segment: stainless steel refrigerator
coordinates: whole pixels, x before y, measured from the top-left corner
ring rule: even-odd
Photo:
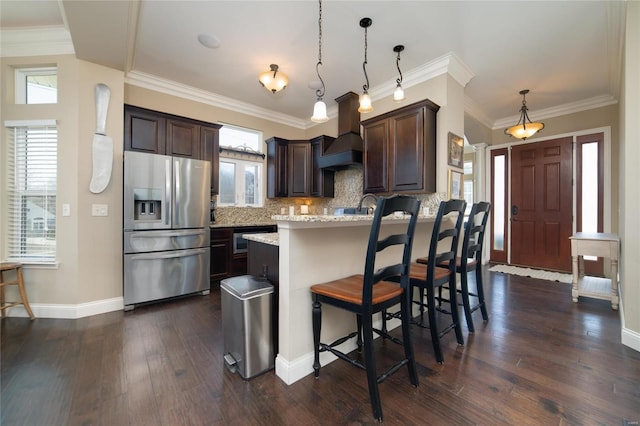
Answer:
[[[209,287],[210,251],[209,211],[211,163],[206,161],[129,151],[124,151],[123,248],[123,277],[125,310],[133,309],[134,305],[198,292],[208,293]]]

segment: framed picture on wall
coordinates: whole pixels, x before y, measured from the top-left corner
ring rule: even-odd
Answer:
[[[448,165],[459,168],[463,168],[463,151],[464,139],[450,132],[448,134]]]
[[[448,183],[448,194],[450,199],[464,199],[463,184],[463,180],[464,176],[463,173],[450,169],[449,168]]]

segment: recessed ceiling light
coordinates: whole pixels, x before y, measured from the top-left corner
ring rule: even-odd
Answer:
[[[197,38],[200,43],[204,46],[210,48],[218,48],[221,44],[220,40],[214,35],[208,34],[199,34]]]

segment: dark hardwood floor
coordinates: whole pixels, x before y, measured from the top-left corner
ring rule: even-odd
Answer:
[[[198,296],[138,308],[131,312],[116,312],[75,320],[8,318],[1,322],[1,390],[0,421],[2,425],[228,425],[373,424],[364,372],[338,360],[322,368],[318,381],[310,375],[288,387],[271,371],[246,382],[224,368],[219,290],[208,296]],[[611,425],[636,424],[640,418],[640,353],[621,345],[619,314],[607,302],[583,298],[578,304],[572,303],[569,285],[485,271],[490,320],[483,324],[479,311],[475,312],[476,334],[465,333],[465,346],[457,346],[452,332],[443,338],[445,364],[436,364],[427,330],[412,329],[421,385],[414,389],[402,370],[380,385],[385,424],[579,425],[602,424]],[[378,340],[376,354],[381,369],[401,354],[401,346]]]

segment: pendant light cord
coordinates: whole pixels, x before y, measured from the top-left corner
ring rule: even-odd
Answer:
[[[363,34],[365,35],[364,40],[364,54],[363,71],[365,76],[366,82],[367,83],[363,86],[363,90],[366,94],[368,92],[369,84],[369,82],[368,77],[366,69],[367,59],[367,50],[368,46],[367,39],[367,32],[368,26],[365,26],[364,29],[365,33]]]
[[[316,90],[316,95],[318,100],[322,100],[325,93],[325,85],[323,80],[320,74],[319,69],[320,65],[322,65],[322,0],[319,0],[319,17],[318,21],[319,33],[319,41],[318,46],[319,44],[318,55],[318,61],[316,65],[316,71],[319,79],[322,85],[322,88]]]
[[[399,68],[400,54],[400,50],[399,52],[398,50],[397,55],[396,63],[400,78],[396,79],[397,84],[399,85],[402,83],[403,79],[402,73],[400,67]]]

